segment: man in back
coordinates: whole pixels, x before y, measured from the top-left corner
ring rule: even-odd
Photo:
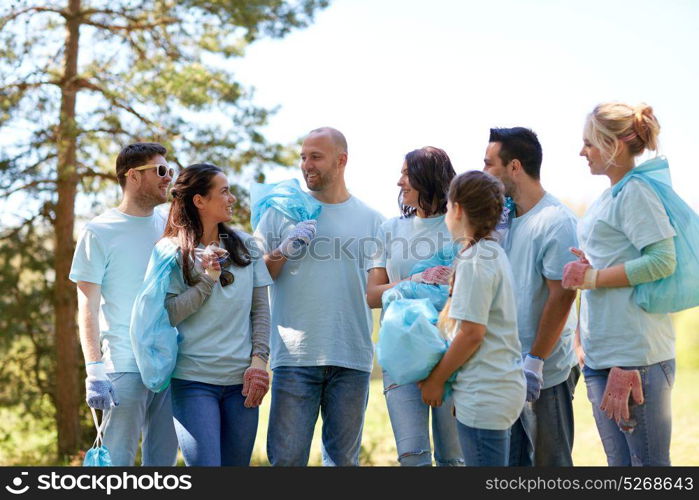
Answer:
[[[271,364],[274,374],[268,436],[268,453],[271,464],[277,466],[302,466],[307,464],[315,424],[320,410],[323,420],[322,445],[324,465],[357,466],[373,356],[371,313],[364,300],[369,256],[363,254],[363,240],[374,238],[383,218],[348,192],[343,178],[348,155],[346,139],[339,131],[326,127],[311,131],[302,144],[301,167],[308,190],[323,205],[318,220],[295,224],[276,210],[267,210],[255,231],[266,247],[265,261],[275,282],[271,289],[272,332],[271,337]]]
[[[517,321],[527,383],[527,406],[511,430],[510,466],[572,466],[572,449],[574,432],[572,398],[579,374],[573,349],[573,343],[576,315],[571,309],[576,292],[563,289],[561,285],[563,266],[576,258],[568,249],[577,246],[576,227],[577,221],[573,213],[542,187],[540,180],[542,150],[536,134],[528,128],[492,128],[485,156],[485,171],[499,178],[504,183],[506,196],[511,197],[515,204],[502,244],[510,260],[513,273],[517,308]]]
[[[170,466],[176,463],[177,443],[173,422],[169,388],[159,393],[153,393],[143,385],[131,346],[129,327],[133,302],[141,287],[152,249],[163,233],[165,218],[153,209],[166,201],[168,188],[175,171],[166,164],[166,148],[157,143],[134,143],[122,149],[116,160],[116,175],[123,192],[121,204],[94,218],[87,224],[78,241],[69,278],[77,284],[80,340],[86,365],[86,389],[88,406],[104,411],[103,441],[115,466],[130,466],[134,463],[142,433],[142,464],[149,466]]]

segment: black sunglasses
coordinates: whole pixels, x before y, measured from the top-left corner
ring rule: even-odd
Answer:
[[[230,266],[232,262],[229,256],[219,261],[222,269],[219,279],[222,287],[225,287],[234,283],[235,277],[232,272],[231,272],[223,268]]]

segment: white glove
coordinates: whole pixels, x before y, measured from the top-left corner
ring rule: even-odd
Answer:
[[[541,389],[543,382],[543,374],[544,360],[535,357],[528,353],[525,358],[523,367],[527,386],[527,391],[526,402],[534,402],[539,398]]]
[[[288,258],[299,256],[303,248],[310,243],[315,236],[317,227],[317,221],[312,219],[311,220],[303,221],[297,224],[295,227],[282,242],[278,248],[283,255]]]

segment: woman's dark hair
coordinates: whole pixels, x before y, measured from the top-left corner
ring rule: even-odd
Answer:
[[[181,250],[183,276],[186,283],[191,286],[199,281],[198,277],[193,276],[191,265],[194,255],[194,250],[203,236],[203,228],[198,210],[194,204],[193,199],[195,195],[207,196],[212,186],[212,179],[218,174],[224,172],[215,165],[202,163],[188,166],[180,172],[171,191],[173,199],[163,237],[172,237],[177,239]],[[230,228],[222,223],[218,223],[219,234],[223,239],[224,247],[230,254],[230,258],[236,266],[244,267],[250,264],[252,260],[249,251],[240,237]]]
[[[452,204],[457,203],[464,211],[474,232],[473,243],[489,236],[496,226],[502,214],[504,203],[504,187],[498,179],[482,171],[473,170],[461,174],[454,178],[449,188],[448,199]]]
[[[440,215],[446,213],[447,201],[447,192],[451,181],[456,175],[448,155],[441,149],[429,146],[409,152],[405,157],[408,177],[411,187],[418,192],[418,204],[427,216]],[[409,217],[415,214],[418,209],[402,204],[402,192],[397,200],[403,217]]]

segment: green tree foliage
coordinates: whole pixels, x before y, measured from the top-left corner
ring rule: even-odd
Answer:
[[[233,173],[245,172],[247,178],[263,179],[266,167],[291,164],[290,148],[268,141],[261,131],[273,111],[254,105],[253,91],[237,81],[232,70],[234,60],[241,57],[249,44],[263,37],[281,38],[294,29],[306,27],[329,0],[5,0],[0,8],[0,197],[22,192],[24,210],[32,212],[13,227],[3,227],[0,261],[3,290],[15,290],[14,295],[2,297],[0,354],[4,360],[0,373],[1,382],[17,375],[10,366],[19,367],[31,388],[23,394],[3,384],[0,400],[30,405],[34,394],[49,394],[55,405],[59,455],[72,454],[85,443],[80,443],[79,412],[82,405],[81,358],[77,344],[75,287],[67,278],[74,247],[75,202],[101,199],[95,194],[114,184],[113,159],[122,145],[137,141],[154,141],[167,145],[171,162],[181,167],[194,161],[210,161]],[[247,220],[247,207],[243,206],[236,219]]]

